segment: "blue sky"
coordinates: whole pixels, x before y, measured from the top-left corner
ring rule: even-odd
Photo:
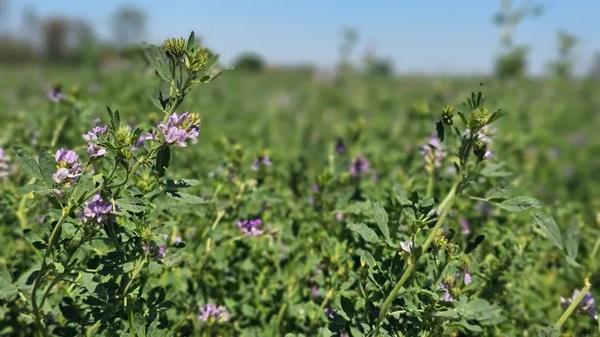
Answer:
[[[93,1],[71,0],[8,0],[11,19],[9,26],[15,32],[24,8],[31,8],[41,17],[52,15],[63,15],[81,18],[90,22],[101,37],[107,39],[111,37],[110,19],[115,10],[124,5],[132,5],[143,9],[147,16],[147,41],[159,41],[167,37],[186,35],[193,29],[227,63],[241,52],[252,51],[262,55],[270,62],[291,64],[312,63],[326,67],[335,64],[343,27],[352,27],[360,33],[356,54],[360,56],[369,47],[378,55],[392,59],[398,71],[413,73],[478,73],[492,71],[493,60],[499,49],[499,28],[492,23],[492,16],[499,10],[500,0],[414,0],[410,1],[356,0],[183,0],[174,1],[110,0]],[[556,32],[561,28],[580,38],[575,52],[577,69],[581,71],[588,68],[595,52],[600,51],[600,0],[537,0],[545,9],[540,17],[526,19],[516,31],[515,42],[530,45],[530,71],[540,73],[545,70],[549,61],[556,57]]]

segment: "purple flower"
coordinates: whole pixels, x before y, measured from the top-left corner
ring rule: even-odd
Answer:
[[[93,143],[89,143],[87,147],[87,152],[89,157],[94,158],[98,158],[103,156],[106,155],[106,149],[97,145]]]
[[[62,89],[60,85],[56,85],[58,86],[54,86],[52,90],[48,91],[47,95],[48,99],[55,103],[64,100],[65,98],[64,94],[62,93]]]
[[[85,223],[92,222],[99,224],[104,223],[108,218],[113,209],[111,204],[103,200],[100,194],[96,194],[88,201],[85,204],[82,216]]]
[[[469,221],[463,217],[462,216],[459,220],[459,222],[461,229],[463,235],[468,235],[471,233],[471,229]]]
[[[247,236],[248,236],[252,237],[257,236],[263,233],[262,224],[262,220],[257,218],[258,219],[241,220],[237,222],[237,225],[240,230]]]
[[[164,258],[166,255],[167,251],[167,247],[163,245],[162,245],[158,247],[158,252],[157,250],[156,258],[160,260],[164,259]]]
[[[99,136],[104,134],[108,131],[108,127],[102,123],[98,123],[97,125],[90,130],[85,134],[83,136],[84,140],[89,143],[89,142],[93,142],[98,140]]]
[[[579,302],[578,308],[581,312],[586,314],[595,319],[598,318],[595,305],[595,300],[589,292],[584,295],[584,296],[580,303]],[[566,309],[575,299],[579,295],[580,291],[576,289],[573,292],[570,298],[566,299],[562,297],[560,298],[561,306]]]
[[[206,304],[201,307],[199,312],[198,319],[205,322],[220,322],[218,323],[226,322],[230,319],[230,315],[226,308],[222,306],[217,306],[213,304]]]
[[[452,302],[453,300],[453,298],[450,292],[449,287],[446,283],[442,283],[440,286],[440,288],[443,292],[442,299],[442,301],[447,302]]]
[[[73,182],[78,177],[82,174],[83,168],[79,161],[78,155],[74,151],[70,150],[63,149],[59,149],[55,155],[55,160],[57,164],[57,170],[53,176],[53,180],[57,183],[61,183],[67,181]]]
[[[346,151],[346,146],[342,139],[340,138],[339,137],[336,141],[335,146],[335,152],[339,155],[341,155],[345,153]]]
[[[370,167],[370,164],[368,160],[363,156],[357,156],[351,164],[349,169],[351,176],[355,178],[369,171]]]
[[[328,307],[324,309],[325,316],[330,319],[332,319],[334,318],[336,314],[335,310],[330,307]]]
[[[0,147],[0,179],[3,178],[7,177],[12,171],[12,166],[10,165],[8,156],[6,154],[4,149]]]
[[[144,146],[144,145],[146,141],[150,141],[155,139],[155,135],[152,133],[149,132],[145,132],[141,134],[140,135],[133,146],[132,145],[132,150],[135,151]]]
[[[493,158],[494,157],[494,153],[492,151],[488,150],[486,150],[483,156],[484,159],[489,160]]]
[[[180,147],[186,147],[188,141],[195,143],[199,134],[200,123],[200,119],[198,115],[190,112],[186,112],[180,115],[174,113],[169,116],[167,122],[159,123],[158,128],[162,133],[166,143],[170,145],[174,144]]]
[[[472,282],[472,278],[471,274],[467,271],[463,271],[463,281],[465,285],[470,285]]]
[[[310,290],[311,298],[313,299],[317,299],[321,297],[321,294],[319,288],[316,286],[312,286],[311,288],[310,286]]]
[[[250,168],[254,171],[258,171],[259,170],[261,166],[266,168],[272,165],[270,158],[267,154],[265,154],[258,156],[253,162]]]
[[[424,158],[426,165],[427,169],[433,170],[433,168],[438,168],[442,165],[442,161],[446,155],[441,142],[437,136],[431,136],[428,140],[426,144],[422,146],[421,154]]]

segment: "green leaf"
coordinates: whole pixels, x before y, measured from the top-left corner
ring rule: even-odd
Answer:
[[[116,200],[115,203],[118,207],[118,210],[123,211],[129,211],[135,213],[143,212],[145,210],[145,206],[143,204],[142,200],[135,198],[122,198]]]
[[[445,137],[444,130],[444,125],[442,121],[438,121],[436,124],[436,130],[437,136],[440,140],[442,143],[444,140],[444,135]]]
[[[205,199],[194,195],[182,192],[174,191],[167,191],[167,196],[168,196],[176,200],[192,204],[206,204],[207,202]]]
[[[16,153],[16,157],[22,169],[30,176],[42,182],[45,182],[45,178],[41,171],[40,167],[34,157],[30,153],[25,150],[20,148],[16,148],[15,153]]]
[[[156,157],[155,169],[159,176],[163,177],[169,165],[170,161],[170,149],[167,145],[163,145],[159,150]]]
[[[361,266],[365,267],[365,264],[369,266],[370,268],[374,268],[377,264],[375,259],[369,252],[362,249],[358,249],[357,252],[360,258],[361,262]]]
[[[503,200],[509,198],[509,195],[512,190],[512,186],[509,185],[501,187],[492,189],[485,195],[485,199],[492,201],[497,200]]]
[[[515,212],[519,212],[527,210],[533,208],[540,208],[544,205],[540,201],[534,198],[525,196],[520,196],[505,200],[496,204],[501,208],[508,211]]]
[[[379,229],[383,235],[386,240],[390,241],[390,233],[388,225],[388,217],[387,213],[385,209],[381,204],[377,203],[372,203],[372,207],[373,215],[375,221]]]
[[[579,227],[577,221],[574,221],[569,228],[567,232],[569,234],[565,236],[564,242],[566,253],[566,261],[571,265],[576,267],[580,266],[576,261],[578,251],[580,236],[580,232]]]
[[[355,224],[349,224],[348,227],[351,230],[356,232],[366,241],[372,243],[376,243],[380,242],[380,240],[377,234],[371,229],[364,224],[362,223],[359,223]]]
[[[558,226],[552,216],[544,212],[539,211],[534,213],[533,216],[534,219],[540,228],[552,243],[557,247],[562,250],[563,248],[563,244],[560,230]]]
[[[9,301],[16,297],[18,293],[18,289],[12,282],[12,278],[4,266],[0,271],[0,300],[7,300]]]

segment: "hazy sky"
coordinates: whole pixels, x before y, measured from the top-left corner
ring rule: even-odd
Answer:
[[[25,8],[31,8],[41,17],[52,15],[63,15],[81,18],[90,22],[100,37],[107,39],[111,38],[110,19],[116,9],[127,4],[142,8],[147,14],[147,41],[158,41],[171,36],[187,35],[192,29],[227,62],[241,52],[252,51],[259,53],[272,63],[311,63],[330,67],[337,60],[342,28],[351,27],[359,32],[358,56],[371,47],[378,55],[393,59],[396,69],[402,72],[451,73],[465,72],[472,73],[492,71],[494,55],[498,53],[499,29],[493,24],[492,17],[499,10],[500,0],[415,0],[411,1],[355,0],[195,0],[184,1],[102,0],[95,1],[73,0],[9,0],[10,26],[14,32]],[[556,32],[561,28],[580,38],[576,51],[577,69],[581,72],[589,67],[593,54],[600,50],[600,0],[537,0],[545,9],[540,17],[526,19],[516,31],[515,42],[530,44],[530,70],[535,73],[543,72],[550,60],[556,57]]]

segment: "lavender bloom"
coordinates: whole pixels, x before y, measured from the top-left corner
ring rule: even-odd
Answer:
[[[89,143],[90,142],[96,141],[99,137],[99,136],[104,134],[108,131],[108,127],[105,125],[101,123],[97,123],[97,125],[90,130],[85,134],[83,136],[84,140]]]
[[[162,133],[167,144],[172,145],[174,144],[180,147],[186,147],[188,141],[195,143],[199,134],[200,122],[199,116],[193,113],[186,112],[180,115],[179,116],[176,112],[169,116],[166,123],[161,123],[157,126]]]
[[[141,134],[140,135],[133,146],[132,145],[132,150],[135,151],[144,146],[145,142],[147,141],[151,141],[155,139],[155,135],[153,133],[147,132],[145,132]]]
[[[103,200],[103,198],[99,194],[95,194],[90,200],[86,202],[82,215],[84,222],[94,222],[99,224],[103,223],[107,220],[109,215],[113,209],[111,204]]]
[[[489,160],[493,158],[494,157],[494,153],[492,151],[488,150],[486,150],[483,156],[484,159]]]
[[[477,139],[489,145],[490,144],[492,143],[492,138],[496,133],[497,132],[496,128],[490,125],[485,125],[487,126],[482,127],[477,134]]]
[[[311,298],[313,299],[317,299],[321,297],[321,294],[319,288],[316,286],[312,286],[310,289]]]
[[[74,151],[70,150],[63,149],[59,149],[55,155],[55,160],[57,164],[57,170],[53,176],[53,180],[57,183],[61,183],[67,181],[74,181],[83,173],[83,168],[79,161],[78,155]]]
[[[56,85],[58,86],[53,87],[53,89],[49,91],[48,90],[47,96],[49,100],[56,103],[61,101],[65,99],[65,97],[63,93],[62,94],[62,89],[60,85]]]
[[[200,308],[200,312],[198,316],[198,319],[205,322],[218,322],[220,323],[229,321],[230,315],[226,308],[222,306],[217,306],[213,304],[205,304]]]
[[[461,229],[463,235],[468,235],[471,233],[471,229],[470,224],[465,218],[461,217],[459,220],[459,222]]]
[[[451,294],[448,286],[446,283],[442,283],[440,286],[440,288],[443,292],[442,299],[442,301],[447,302],[452,302],[453,300],[453,298]]]
[[[463,281],[465,285],[470,285],[472,282],[472,278],[471,274],[467,271],[463,271]]]
[[[341,138],[339,138],[336,140],[335,147],[335,152],[339,155],[341,155],[345,153],[346,151],[346,146],[345,144]]]
[[[446,155],[441,142],[437,136],[431,136],[428,140],[426,144],[422,146],[421,154],[424,158],[427,167],[431,170],[434,168],[438,168],[441,166],[442,162]]]
[[[89,157],[94,158],[98,158],[103,156],[107,154],[106,149],[99,146],[93,143],[89,143],[87,147],[87,152]]]
[[[578,308],[580,312],[584,313],[588,315],[594,319],[598,318],[595,305],[595,300],[589,292],[584,295],[582,300],[579,304]],[[575,298],[579,295],[580,291],[576,289],[573,292],[571,297],[567,299],[561,297],[560,300],[561,306],[565,309],[572,303]]]
[[[368,160],[363,156],[357,156],[351,164],[349,168],[350,174],[352,177],[356,178],[370,170],[370,164]]]
[[[260,155],[257,159],[254,160],[251,166],[252,171],[257,171],[259,170],[261,166],[266,167],[268,167],[272,165],[272,163],[269,156],[265,154],[264,155]]]
[[[0,179],[3,178],[7,177],[12,171],[12,167],[9,163],[9,159],[7,155],[6,154],[4,149],[0,147]]]
[[[258,219],[241,220],[237,222],[237,225],[240,230],[247,236],[252,237],[257,236],[263,233],[262,224],[262,220],[257,218]]]
[[[156,256],[157,259],[162,260],[166,256],[167,248],[166,246],[162,245],[163,246],[159,246],[158,249]]]

